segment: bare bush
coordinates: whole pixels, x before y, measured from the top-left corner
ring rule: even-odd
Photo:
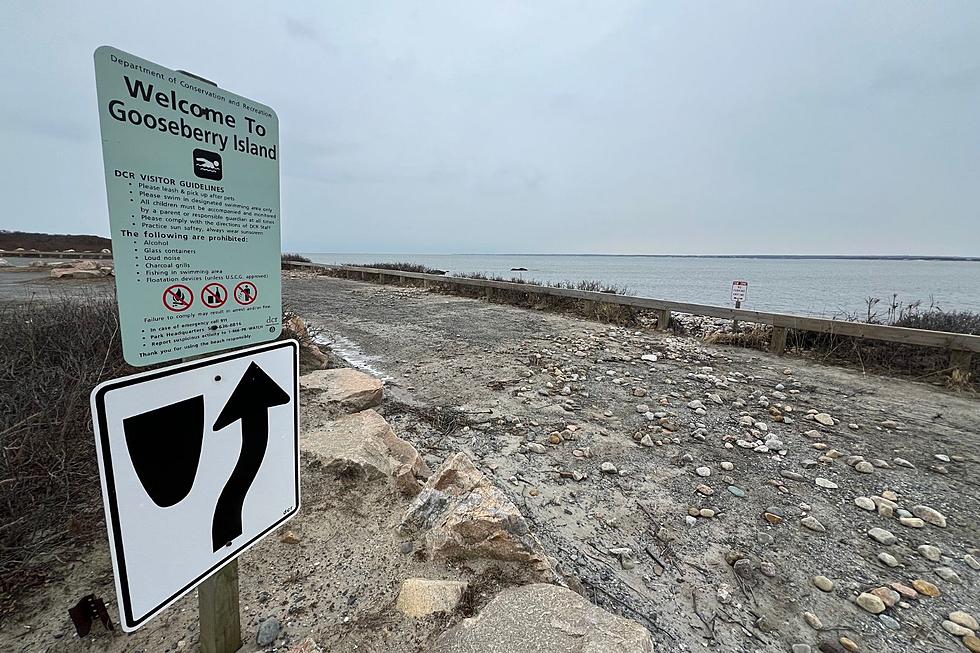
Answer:
[[[445,275],[446,271],[433,268],[423,265],[414,263],[398,262],[391,263],[385,262],[377,262],[369,264],[357,264],[347,263],[346,266],[371,268],[377,269],[417,273],[439,275]]]
[[[0,483],[0,589],[0,613],[10,607],[13,595],[47,578],[51,562],[71,546],[87,539],[102,523],[100,491],[88,394],[99,382],[132,371],[123,360],[115,304],[111,298],[91,297],[81,300],[64,298],[51,301],[6,304],[0,307]]]

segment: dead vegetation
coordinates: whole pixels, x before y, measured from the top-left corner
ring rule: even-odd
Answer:
[[[477,272],[455,275],[459,278],[502,282],[526,286],[528,290],[505,288],[489,288],[435,280],[424,281],[407,278],[402,281],[386,277],[383,282],[415,286],[424,286],[438,292],[460,296],[485,299],[495,303],[504,303],[531,309],[555,311],[619,325],[636,325],[639,311],[635,308],[618,304],[553,295],[536,292],[536,288],[553,288],[619,295],[628,295],[628,287],[608,284],[594,280],[545,282],[517,277],[506,278]],[[389,270],[441,275],[446,273],[417,264],[397,263],[374,263],[356,266]],[[361,279],[361,273],[336,268],[319,268],[316,273],[343,278]],[[364,281],[379,282],[378,278],[364,277]]]
[[[0,426],[0,524],[0,615],[10,609],[17,594],[47,578],[53,562],[72,557],[72,546],[85,541],[102,527],[102,511],[89,402],[90,391],[100,382],[133,371],[123,360],[115,302],[109,298],[88,298],[83,301],[67,299],[8,304],[0,308]]]
[[[75,558],[76,551],[104,529],[103,514],[89,398],[93,388],[101,382],[137,371],[123,360],[115,299],[92,295],[0,304],[0,433],[0,617],[10,611],[24,591],[50,578],[56,563]],[[286,314],[281,338],[296,338],[304,343],[313,337],[308,332],[296,333]]]

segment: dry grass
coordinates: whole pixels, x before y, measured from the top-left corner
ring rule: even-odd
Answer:
[[[61,563],[76,556],[78,550],[105,529],[89,399],[92,389],[101,382],[137,371],[123,361],[116,306],[112,297],[93,297],[0,304],[0,439],[0,616],[10,611],[24,591],[55,576]],[[282,338],[310,339],[310,333],[295,334],[285,325]]]
[[[628,288],[592,280],[578,281],[545,282],[517,277],[506,278],[478,272],[457,275],[462,278],[503,282],[527,286],[529,290],[493,288],[488,294],[485,288],[435,280],[428,283],[429,287],[438,292],[468,297],[481,298],[497,303],[505,303],[526,308],[561,312],[621,325],[632,325],[637,323],[638,311],[631,307],[598,301],[590,301],[535,292],[535,288],[556,288],[622,295],[628,294]],[[353,266],[441,275],[445,272],[420,265],[408,263],[374,263]],[[331,276],[360,279],[359,273],[330,269],[321,269],[319,273]],[[405,284],[418,286],[423,284],[420,280],[406,279]],[[385,278],[385,283],[395,283],[394,279]],[[365,280],[377,282],[373,277]]]
[[[123,360],[114,301],[107,298],[91,298],[81,301],[68,299],[4,305],[0,310],[0,437],[2,448],[0,459],[0,597],[0,613],[10,608],[15,594],[48,578],[53,563],[70,556],[73,545],[86,541],[102,525],[102,511],[89,400],[90,391],[100,382],[133,371]]]
[[[398,262],[376,262],[368,264],[360,264],[346,263],[345,266],[372,268],[386,270],[399,271],[417,273],[439,275],[444,275],[446,271],[433,268],[423,265],[414,263]]]

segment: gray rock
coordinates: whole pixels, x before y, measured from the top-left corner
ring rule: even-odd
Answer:
[[[854,499],[855,505],[862,509],[869,511],[874,511],[876,508],[875,504],[870,498],[861,496]]]
[[[940,561],[942,554],[941,550],[937,547],[932,545],[924,544],[917,547],[919,554],[931,561],[936,562]]]
[[[257,637],[256,641],[259,646],[267,646],[273,643],[278,636],[281,630],[281,623],[274,617],[269,617],[260,622],[257,631]]]
[[[834,587],[833,581],[825,576],[820,575],[813,577],[813,584],[819,589],[824,592],[831,592]]]
[[[956,637],[975,636],[974,631],[961,625],[949,620],[944,620],[942,623],[942,629]]]
[[[601,463],[600,469],[602,473],[610,474],[614,474],[618,473],[617,467],[612,463],[608,461]]]
[[[879,614],[878,617],[879,621],[887,628],[891,630],[900,630],[901,627],[898,621],[891,617],[885,614]]]
[[[738,576],[744,579],[748,579],[752,577],[754,571],[752,562],[747,558],[742,558],[733,563],[733,569]]]
[[[322,408],[331,416],[357,412],[380,405],[383,397],[383,384],[381,380],[351,368],[337,368],[313,371],[300,377],[300,391],[309,404]]]
[[[818,413],[813,416],[814,420],[821,424],[825,426],[834,426],[834,420],[829,414],[825,413]]]
[[[874,466],[870,462],[862,461],[855,464],[854,468],[856,472],[867,474],[871,474],[874,470]]]
[[[821,522],[812,516],[806,516],[801,521],[801,525],[810,530],[816,532],[822,533],[826,532],[826,529]]]
[[[490,653],[500,651],[533,651],[537,653],[565,653],[569,651],[627,651],[639,653],[652,653],[654,649],[649,632],[637,622],[613,615],[595,606],[571,590],[548,584],[532,584],[520,587],[504,589],[474,617],[466,619],[439,637],[432,649],[434,653]]]
[[[946,527],[946,517],[936,510],[926,505],[917,505],[912,507],[911,512],[917,517],[929,523],[939,527]]]
[[[897,541],[897,537],[887,530],[877,527],[871,529],[867,532],[868,536],[883,545],[894,545]]]
[[[963,611],[954,611],[949,614],[949,620],[971,630],[980,630],[980,624],[975,617],[968,613]]]
[[[936,574],[942,579],[948,582],[952,582],[957,584],[961,584],[962,580],[955,570],[949,567],[937,567],[935,570]]]
[[[810,612],[804,612],[803,614],[804,620],[809,626],[815,630],[822,630],[823,626],[822,622],[814,613]]]
[[[900,566],[900,564],[896,558],[889,553],[885,552],[880,552],[877,557],[879,561],[887,566],[892,568]]]
[[[859,606],[866,611],[873,614],[879,614],[885,611],[886,607],[882,599],[875,595],[868,593],[862,593],[857,597],[856,601]]]
[[[825,478],[821,477],[817,477],[815,480],[816,485],[823,488],[830,489],[836,489],[840,486],[838,484]]]

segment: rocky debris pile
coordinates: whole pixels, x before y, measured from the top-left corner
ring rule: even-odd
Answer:
[[[402,535],[423,540],[425,556],[415,556],[418,560],[464,562],[467,576],[482,587],[525,583],[562,582],[554,561],[547,556],[516,505],[463,452],[452,455],[432,474],[413,446],[396,435],[392,427],[374,409],[382,402],[383,384],[359,371],[343,369],[312,372],[301,377],[303,404],[327,417],[318,428],[303,434],[302,449],[322,469],[342,479],[366,482],[388,477],[401,492],[416,494],[407,507],[397,529]],[[606,612],[564,587],[537,583],[524,588],[505,590],[462,626],[442,634],[436,651],[508,651],[531,650],[529,642],[549,642],[544,651],[653,651],[649,633],[640,624]],[[410,620],[442,615],[455,622],[465,605],[473,608],[473,584],[467,580],[412,577],[402,580],[393,608]],[[260,623],[256,642],[267,646],[278,634],[278,621],[270,617]],[[296,653],[317,650],[311,637],[290,649]],[[284,531],[279,541],[295,545],[301,540],[293,531]],[[414,540],[402,541],[403,554],[417,550]],[[496,640],[483,633],[505,628]],[[429,479],[420,487],[419,478]]]
[[[345,367],[343,360],[337,356],[328,348],[326,353],[318,346],[305,321],[296,314],[287,314],[284,321],[283,330],[284,334],[297,340],[300,347],[299,357],[301,374],[306,375],[309,371],[331,368],[340,368]]]
[[[514,504],[476,467],[464,452],[449,457],[428,480],[403,517],[399,530],[408,534],[424,534],[427,553],[433,557],[499,562],[519,578],[528,577],[541,581],[556,581],[555,567],[545,554],[538,539],[530,532],[526,520]]]
[[[50,277],[56,279],[87,279],[100,278],[114,275],[114,266],[101,264],[93,260],[78,260],[70,262],[48,262],[36,261],[32,263],[30,267],[37,267],[50,268]]]
[[[413,446],[397,436],[391,426],[375,410],[367,409],[326,422],[321,428],[304,433],[301,440],[301,449],[320,460],[325,469],[340,477],[354,481],[371,481],[389,477],[400,492],[413,495],[419,492],[421,486],[418,479],[427,478],[431,473],[427,465]]]
[[[714,560],[700,557],[698,549],[709,552],[737,537],[746,552],[724,557],[755,607],[744,614],[762,636],[774,633],[773,625],[811,621],[787,616],[800,571],[823,574],[815,582],[816,604],[800,611],[816,624],[788,639],[794,646],[856,651],[886,640],[899,646],[934,609],[920,607],[944,585],[955,592],[950,598],[965,607],[958,589],[968,584],[954,559],[976,560],[969,542],[953,559],[925,568],[922,560],[941,560],[930,548],[954,523],[963,528],[962,501],[944,501],[930,478],[908,476],[929,472],[943,476],[951,465],[978,461],[962,454],[925,454],[932,462],[919,462],[908,439],[911,422],[900,418],[901,403],[887,411],[843,389],[818,387],[792,369],[768,365],[732,367],[726,356],[691,340],[613,327],[555,333],[524,343],[525,370],[511,370],[510,396],[528,408],[469,425],[498,446],[478,448],[481,459],[527,498],[533,517],[553,523],[570,514],[565,527],[594,535],[584,542],[544,530],[549,545],[568,542],[577,573],[588,575],[595,552],[616,558],[623,585],[636,589],[636,573],[661,575],[672,568],[669,551],[683,542],[689,557],[709,569]],[[661,507],[664,520],[644,534],[625,537],[626,521],[635,523],[640,511],[630,508],[642,497]],[[817,611],[830,623],[846,623],[829,643]],[[669,524],[678,517],[691,531],[684,537]],[[873,614],[877,630],[869,635],[863,620]],[[737,603],[730,600],[718,609],[734,615]],[[917,546],[925,552],[913,561],[905,550]],[[655,605],[662,591],[652,589],[646,595]],[[650,533],[663,541],[650,550]],[[907,500],[890,488],[906,488]],[[657,563],[650,569],[644,551]],[[608,576],[598,579],[608,592]],[[590,587],[597,579],[581,578]]]
[[[438,639],[433,648],[434,653],[490,653],[528,651],[539,653],[651,653],[655,650],[649,632],[638,623],[609,613],[595,606],[571,590],[548,584],[533,584],[503,590],[476,617],[465,619]]]

